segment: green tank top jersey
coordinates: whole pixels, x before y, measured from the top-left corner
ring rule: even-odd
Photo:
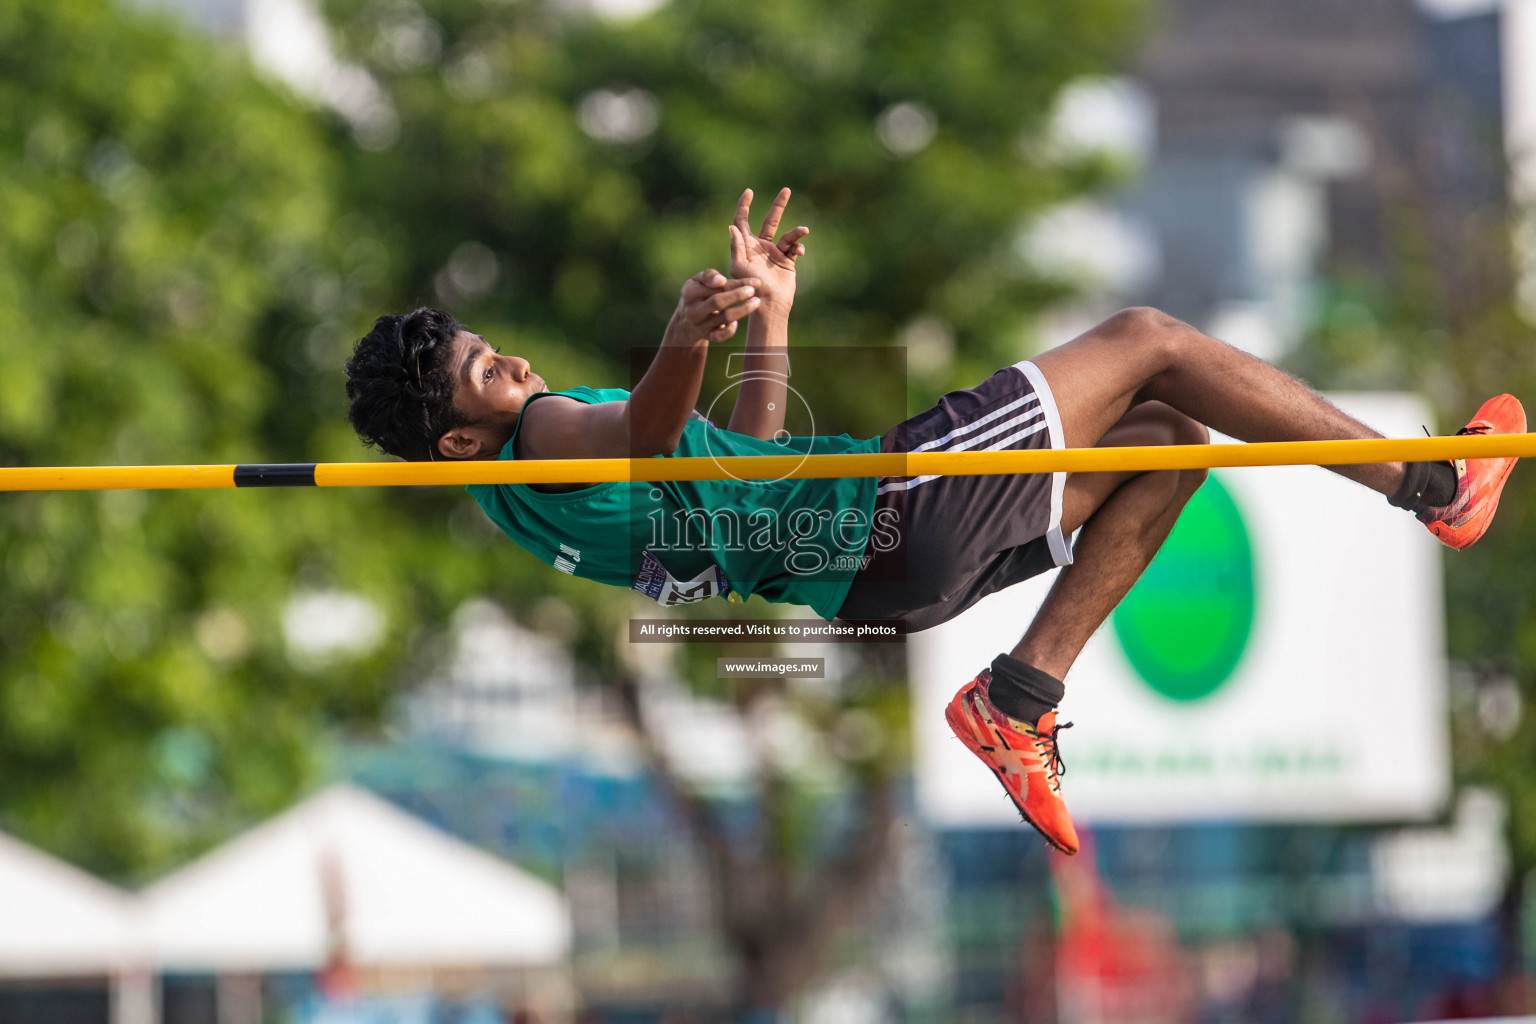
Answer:
[[[768,601],[807,605],[823,618],[834,618],[861,563],[870,535],[877,483],[873,478],[743,481],[611,482],[563,493],[542,492],[527,485],[470,485],[467,489],[490,518],[515,542],[558,570],[606,584],[639,590],[667,606],[718,596],[743,599],[755,593]],[[680,444],[671,457],[747,456],[878,452],[881,439],[855,439],[848,435],[788,438],[781,444],[721,429],[696,414],[685,427]],[[551,393],[591,404],[628,400],[628,390],[580,388]],[[514,459],[515,429],[499,458]]]

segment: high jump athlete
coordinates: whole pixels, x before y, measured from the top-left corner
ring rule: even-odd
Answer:
[[[777,235],[790,190],[775,199],[758,233],[748,226],[752,192],[744,192],[730,228],[730,276],[708,269],[687,281],[652,363],[633,391],[579,387],[553,392],[524,358],[497,349],[443,312],[429,309],[380,317],[346,363],[349,418],[364,442],[404,459],[578,459],[848,452],[914,452],[1207,443],[1209,427],[1248,443],[1381,437],[1281,370],[1153,309],[1126,309],[1068,343],[1003,369],[874,438],[784,436],[788,319],[806,227]],[[1058,850],[1075,853],[1079,841],[1062,798],[1055,713],[1073,660],[1147,567],[1206,472],[1172,471],[860,479],[470,486],[470,492],[492,520],[517,543],[560,571],[643,592],[667,605],[717,596],[751,596],[808,606],[825,619],[904,620],[910,632],[941,624],[990,594],[1059,565],[1063,569],[1022,638],[958,691],[945,713],[957,736],[994,772],[1023,816]],[[1476,542],[1489,525],[1515,458],[1429,463],[1384,463],[1329,467],[1419,518],[1439,540],[1457,550]],[[748,369],[726,428],[696,413],[708,345],[731,339],[745,318]],[[1527,418],[1515,397],[1490,398],[1458,434],[1524,433]]]

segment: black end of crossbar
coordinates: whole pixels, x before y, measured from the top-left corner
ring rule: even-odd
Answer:
[[[257,464],[237,465],[234,469],[233,479],[236,487],[286,487],[315,486],[316,464]]]

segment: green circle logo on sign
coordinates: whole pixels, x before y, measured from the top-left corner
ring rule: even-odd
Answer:
[[[1255,593],[1252,547],[1236,503],[1214,473],[1190,500],[1165,543],[1144,574],[1112,616],[1115,635],[1135,670],[1155,691],[1173,700],[1194,701],[1210,695],[1230,677],[1245,649],[1254,619]]]

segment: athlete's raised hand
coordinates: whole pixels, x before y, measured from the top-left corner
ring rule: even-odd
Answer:
[[[761,282],[754,277],[727,278],[716,270],[710,269],[701,272],[688,280],[683,286],[672,326],[682,331],[684,339],[720,342],[733,337],[736,332],[738,321],[759,307],[761,300],[758,291]]]
[[[784,187],[774,199],[759,231],[754,235],[749,220],[753,191],[745,189],[738,203],[735,219],[729,230],[731,241],[731,273],[736,278],[753,277],[759,279],[759,296],[766,305],[784,312],[792,305],[795,289],[795,261],[806,252],[801,240],[810,232],[808,227],[796,226],[776,240],[780,221],[791,195],[790,189]]]

